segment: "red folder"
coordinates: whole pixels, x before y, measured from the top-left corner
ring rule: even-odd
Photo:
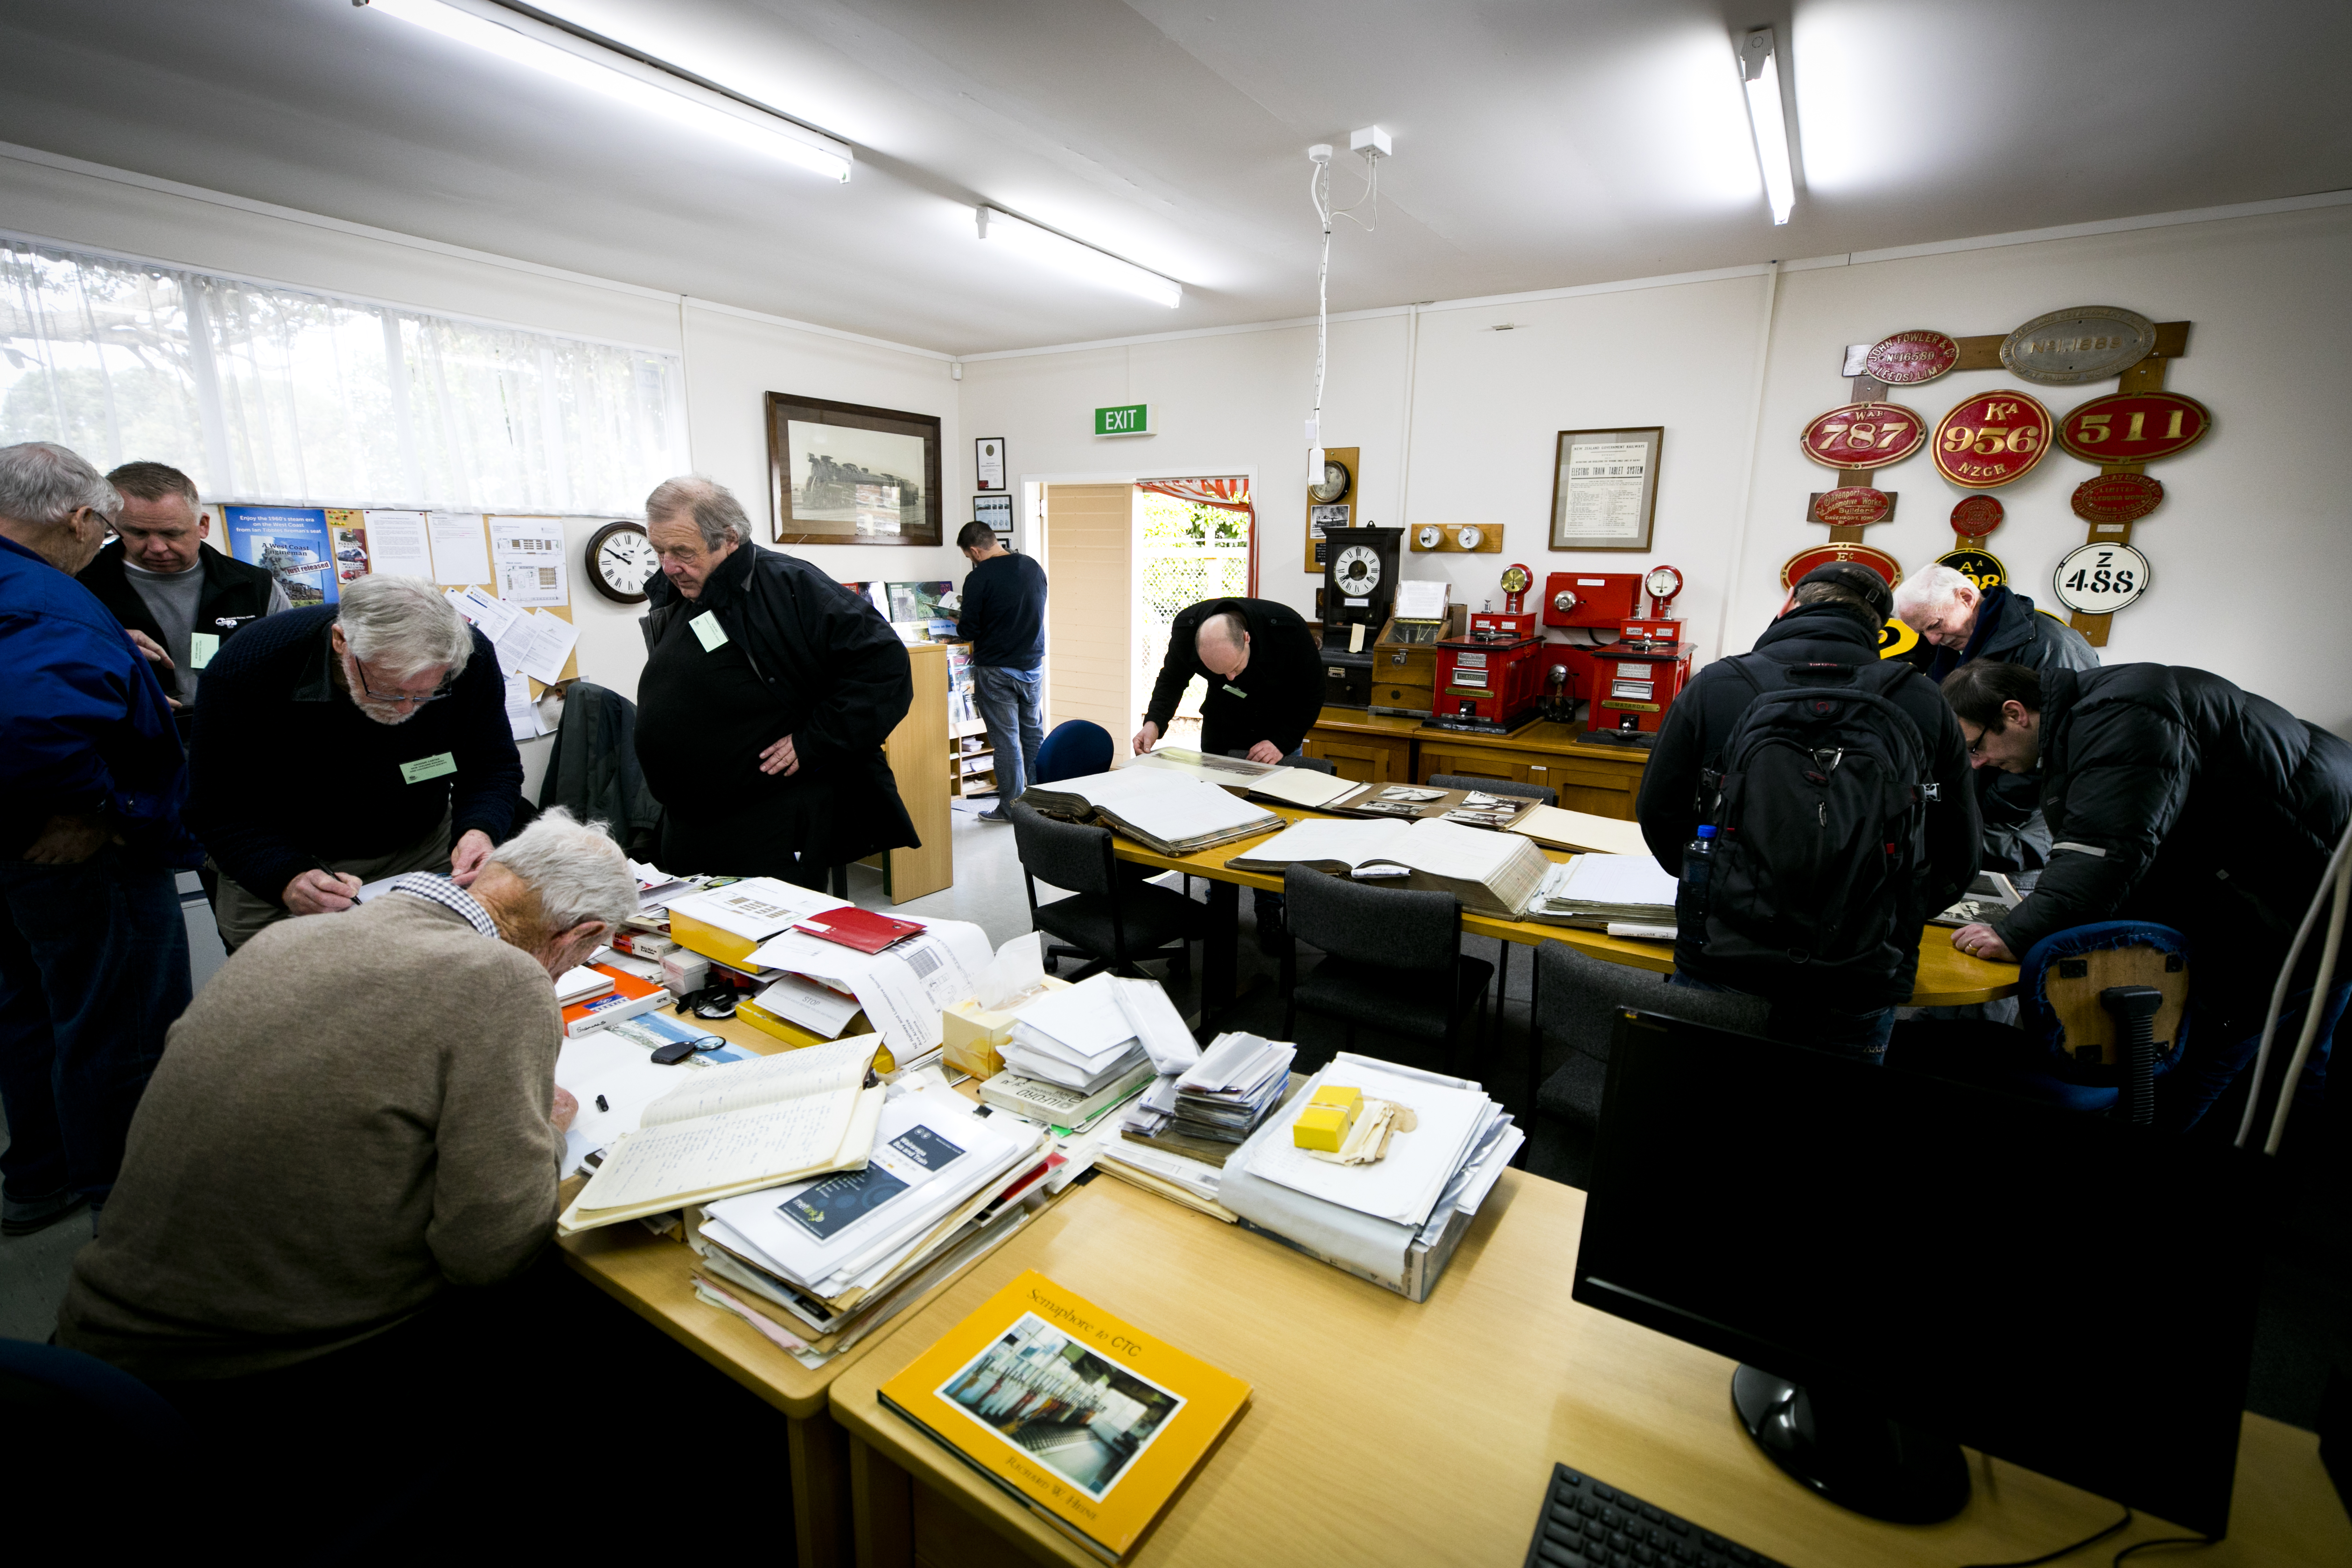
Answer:
[[[918,923],[889,917],[851,905],[827,910],[796,925],[794,930],[869,953],[877,953],[894,943],[924,929]]]

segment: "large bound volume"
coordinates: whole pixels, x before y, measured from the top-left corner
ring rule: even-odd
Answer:
[[[1119,1320],[1031,1269],[1011,1283],[879,1390],[879,1399],[1079,1545],[1111,1564],[1127,1557],[1247,1405],[1250,1385]]]

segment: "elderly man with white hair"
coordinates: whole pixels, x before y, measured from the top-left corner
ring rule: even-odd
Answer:
[[[266,925],[287,917],[348,911],[362,884],[414,870],[444,870],[464,887],[517,819],[522,768],[504,708],[504,681],[489,640],[466,623],[438,587],[416,578],[369,575],[343,586],[340,603],[284,613],[243,627],[209,664],[200,687],[191,760],[195,785],[191,822],[223,872],[216,911],[224,945],[233,952]]]
[[[467,1307],[529,1266],[553,1231],[565,1130],[578,1108],[553,1080],[563,1029],[552,984],[636,910],[637,887],[619,847],[602,830],[552,810],[495,851],[467,889],[433,873],[410,874],[353,913],[273,924],[226,962],[176,1025],[131,1128],[122,1172],[99,1238],[77,1256],[59,1318],[58,1342],[107,1360],[152,1383],[247,1473],[268,1473],[299,1494],[275,1462],[286,1444],[313,1450],[331,1468],[366,1470],[365,1443],[387,1443],[414,1422],[461,1426]]]
[[[2099,668],[2098,657],[2080,633],[2000,583],[1980,589],[1974,581],[1948,565],[1932,564],[1909,574],[1895,590],[1894,614],[1937,650],[1925,668],[1938,683],[1962,664],[1977,659],[2022,665],[2043,676],[2057,670],[2088,670]],[[2039,806],[2040,786],[2038,775],[1982,768],[1976,771],[1985,869],[2035,874],[2047,862],[2052,837]]]
[[[869,603],[808,562],[755,545],[743,507],[725,487],[696,475],[664,481],[646,499],[647,531],[662,570],[646,586],[652,609],[642,622],[648,655],[639,681],[635,749],[648,787],[664,808],[657,862],[669,872],[762,875],[822,889],[829,869],[884,849],[919,843],[882,746],[912,703],[911,664],[904,645]]]
[[[120,1161],[124,1133],[170,1025],[190,997],[189,953],[173,875],[201,858],[180,817],[187,795],[186,767],[164,691],[107,608],[72,576],[91,562],[122,501],[91,465],[63,447],[36,442],[0,448],[0,1096],[9,1132],[0,1168],[0,1234],[28,1235],[105,1197]]]

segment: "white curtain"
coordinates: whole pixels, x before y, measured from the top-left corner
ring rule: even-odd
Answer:
[[[41,438],[69,446],[103,469],[134,458],[165,461],[191,474],[207,500],[582,514],[637,512],[654,484],[687,468],[680,361],[673,355],[469,321],[312,292],[12,241],[0,241],[0,445]]]

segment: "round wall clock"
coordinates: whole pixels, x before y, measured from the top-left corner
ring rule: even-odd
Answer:
[[[1667,612],[1667,607],[1684,588],[1684,578],[1678,569],[1671,565],[1663,564],[1652,567],[1645,574],[1643,584],[1652,600],[1652,616],[1664,616]]]
[[[1455,543],[1461,551],[1475,551],[1483,539],[1483,531],[1475,526],[1461,526],[1455,531]]]
[[[2070,609],[2087,614],[2111,614],[2136,602],[2150,585],[2150,569],[2146,557],[2127,544],[2094,542],[2076,548],[2061,560],[2053,577],[2056,597]]]
[[[1309,486],[1308,494],[1311,500],[1319,505],[1332,504],[1341,500],[1348,492],[1351,483],[1351,477],[1347,468],[1336,459],[1327,458],[1324,467],[1324,478],[1321,483]]]
[[[624,605],[645,602],[646,584],[659,572],[659,560],[642,523],[615,521],[596,530],[583,550],[585,573],[592,585],[606,598]]]
[[[1438,548],[1443,539],[1443,530],[1434,526],[1424,526],[1419,530],[1416,537],[1420,548],[1426,550],[1434,550]]]
[[[1381,575],[1381,561],[1375,551],[1369,546],[1359,544],[1349,546],[1339,553],[1334,564],[1334,579],[1344,595],[1359,597],[1369,595],[1378,585]]]

